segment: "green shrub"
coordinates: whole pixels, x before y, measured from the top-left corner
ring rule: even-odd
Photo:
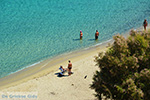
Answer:
[[[101,53],[95,58],[95,60],[100,69],[100,71],[96,71],[96,72],[93,78],[93,83],[91,84],[91,88],[95,90],[96,94],[95,95],[101,100],[102,98],[102,93],[106,98],[110,98],[116,100],[149,100],[150,98],[150,33],[139,32],[131,31],[130,36],[126,39],[122,36],[118,35],[114,37],[114,42],[113,44],[105,54]]]

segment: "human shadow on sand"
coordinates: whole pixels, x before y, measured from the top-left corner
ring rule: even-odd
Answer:
[[[64,75],[60,74],[60,72],[54,74],[58,76],[57,77],[61,78],[62,77],[68,77],[70,75]],[[73,72],[70,73],[73,74]]]
[[[68,77],[68,75],[61,75],[60,72],[54,74],[58,76],[56,77]]]

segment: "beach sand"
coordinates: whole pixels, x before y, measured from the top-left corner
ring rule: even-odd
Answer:
[[[39,64],[30,68],[28,68],[24,70],[19,73],[15,73],[15,74],[8,77],[3,78],[3,81],[1,78],[0,89],[1,87],[0,96],[0,100],[5,100],[5,97],[2,96],[7,94],[8,98],[12,98],[18,100],[16,97],[9,97],[10,93],[14,93],[15,96],[19,91],[22,95],[24,93],[27,95],[31,93],[36,94],[38,100],[89,100],[94,100],[96,99],[94,95],[95,91],[89,88],[91,83],[92,83],[92,78],[95,72],[98,68],[99,67],[95,66],[96,62],[94,62],[94,57],[98,55],[98,52],[106,51],[107,47],[106,49],[107,44],[106,44],[102,46],[98,46],[88,49],[87,51],[86,49],[68,54],[66,55],[62,55],[52,60],[54,61],[46,61],[41,63],[43,64]],[[69,77],[67,72],[66,72],[63,77],[58,77],[57,73],[59,73],[60,72],[59,67],[61,65],[65,68],[67,68],[68,62],[70,59],[73,65],[72,72],[74,73],[70,76]],[[88,76],[85,78],[83,77]],[[41,71],[38,70],[41,69]]]
[[[0,80],[0,100],[7,100],[9,97],[9,100],[97,100],[95,96],[94,95],[95,91],[89,88],[92,83],[92,79],[94,74],[96,70],[99,70],[98,67],[94,61],[94,57],[98,55],[99,52],[105,52],[108,48],[108,43],[99,46],[91,47],[90,49],[86,50],[86,49],[74,52],[69,54],[65,54],[54,58],[55,59],[50,59],[42,62],[34,66],[30,67],[18,72],[8,76],[1,79]],[[61,65],[65,68],[67,68],[68,60],[71,60],[73,67],[72,72],[74,73],[70,76],[68,76],[68,73],[65,73],[63,77],[58,77],[56,74],[60,72],[59,67]],[[18,97],[17,93],[20,93],[20,96],[24,94],[24,98]],[[33,93],[35,95],[31,97],[27,96]],[[113,41],[108,42],[113,44]],[[85,78],[83,77],[88,76]],[[14,94],[13,96],[11,95]]]

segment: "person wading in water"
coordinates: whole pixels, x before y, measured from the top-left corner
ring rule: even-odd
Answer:
[[[146,19],[145,19],[143,23],[144,28],[146,31],[146,27],[148,26],[148,23]]]

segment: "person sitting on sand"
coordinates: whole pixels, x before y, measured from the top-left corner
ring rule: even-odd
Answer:
[[[97,40],[99,35],[99,33],[97,29],[95,35],[95,40]]]
[[[80,41],[82,39],[83,35],[82,31],[80,31]]]
[[[68,75],[70,76],[72,72],[71,73],[72,65],[72,64],[70,60],[67,62],[69,62],[68,67]]]
[[[68,70],[64,69],[61,65],[59,69],[63,72],[67,71]]]
[[[143,24],[145,31],[148,24],[147,20],[145,19],[143,23]]]
[[[62,76],[63,76],[63,74],[68,70],[64,69],[61,65],[59,69],[62,71],[57,75]]]

